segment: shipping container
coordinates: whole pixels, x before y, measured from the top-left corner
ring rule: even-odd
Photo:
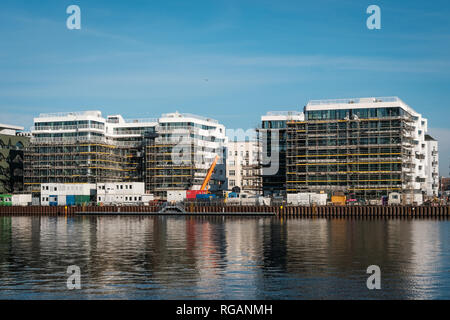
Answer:
[[[310,204],[313,204],[321,206],[327,204],[327,194],[323,194],[311,193],[310,196]]]
[[[47,198],[49,198],[49,206],[58,206],[58,196],[56,195],[51,195]]]
[[[346,205],[346,196],[344,195],[333,195],[331,198],[332,203],[335,205]]]
[[[298,204],[298,197],[297,193],[289,194],[288,192],[287,197],[287,203],[291,205],[297,206]]]
[[[66,196],[64,195],[59,195],[57,200],[58,200],[57,202],[58,206],[66,206]]]
[[[40,206],[41,204],[41,202],[40,197],[32,197],[32,206]]]
[[[90,196],[86,195],[75,195],[75,205],[84,205],[89,204],[90,200]]]
[[[216,198],[218,197],[214,194],[197,194],[196,199],[201,200],[211,200]]]
[[[8,194],[2,194],[4,195],[0,195],[0,206],[12,206],[12,195]]]
[[[196,196],[199,194],[207,194],[207,190],[187,190],[186,193],[186,199],[196,199]]]
[[[32,195],[30,194],[21,194],[19,195],[13,195],[12,198],[12,205],[15,206],[28,206],[32,204]]]
[[[76,205],[75,196],[76,195],[67,195],[66,198],[66,202],[67,206],[74,206]]]
[[[167,193],[167,201],[170,202],[181,202],[185,200],[186,198],[186,191],[184,190],[168,190]]]

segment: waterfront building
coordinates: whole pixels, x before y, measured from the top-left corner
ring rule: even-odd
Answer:
[[[158,119],[148,119],[126,120],[120,115],[112,115],[104,118],[100,111],[85,111],[54,114],[42,114],[34,120],[31,143],[25,155],[25,184],[28,192],[41,192],[40,185],[44,183],[92,183],[145,182],[147,193],[154,193],[164,198],[167,189],[199,189],[215,156],[219,155],[220,159],[210,183],[211,191],[226,187],[226,171],[222,160],[225,135],[225,127],[215,120],[193,115],[175,113],[164,114]]]
[[[261,170],[259,163],[260,150],[258,141],[255,140],[251,141],[229,141],[227,144],[227,151],[228,153],[226,169],[228,182],[228,188],[230,191],[237,187],[240,191],[252,194],[259,194],[261,190]]]
[[[411,196],[426,190],[431,178],[426,169],[428,152],[426,146],[427,120],[397,97],[367,98],[332,100],[312,100],[304,108],[305,119],[301,121],[287,121],[287,193],[324,191],[328,193],[343,192],[355,199],[378,199],[392,192],[400,192]],[[435,149],[430,145],[437,160],[437,145]]]
[[[269,195],[276,196],[276,195],[285,196],[286,192],[286,166],[287,124],[288,121],[303,121],[304,117],[303,113],[294,111],[272,111],[261,117],[261,127],[257,129],[258,140],[261,147],[261,165],[262,187],[262,194],[265,196]]]
[[[143,181],[143,156],[142,152],[143,136],[144,132],[153,132],[158,120],[125,120],[120,116],[110,116],[104,119],[100,111],[86,111],[51,114],[42,114],[34,120],[34,124],[30,146],[25,154],[25,186],[28,192],[39,192],[41,183],[86,183],[132,181]]]
[[[159,118],[155,135],[147,137],[145,154],[146,170],[145,178],[146,188],[159,197],[165,199],[167,195],[167,190],[199,190],[211,165],[218,155],[219,158],[210,182],[210,191],[226,190],[226,153],[225,148],[226,144],[225,127],[216,120],[191,114],[183,114],[176,112],[164,114]]]
[[[28,146],[30,138],[27,134],[22,132],[25,129],[22,127],[3,124],[0,124],[0,194],[8,194],[22,192],[23,190],[23,165],[24,149]]]
[[[425,155],[426,163],[425,161],[426,189],[426,195],[430,197],[439,197],[439,172],[438,149],[438,141],[429,135],[427,133],[425,136]]]

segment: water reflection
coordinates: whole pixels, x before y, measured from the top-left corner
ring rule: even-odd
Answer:
[[[0,298],[53,299],[69,298],[163,299],[322,299],[382,298],[419,299],[450,298],[450,259],[449,255],[450,223],[446,220],[364,219],[290,219],[235,217],[98,217],[0,217]],[[72,291],[66,289],[66,270],[69,265],[78,265],[82,272],[82,290]],[[366,268],[373,264],[380,266],[382,273],[382,290],[368,290]]]

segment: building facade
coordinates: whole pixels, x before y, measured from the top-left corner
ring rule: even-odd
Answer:
[[[28,147],[30,138],[27,134],[20,132],[25,129],[22,127],[0,124],[0,194],[9,194],[22,192],[24,188],[23,173],[23,167],[24,149]]]
[[[438,141],[429,135],[427,133],[425,136],[425,156],[426,160],[425,165],[425,174],[427,178],[426,181],[426,195],[429,197],[439,197],[439,170],[438,147]]]
[[[265,196],[269,195],[276,196],[285,196],[286,192],[286,176],[287,124],[288,121],[301,121],[305,119],[303,113],[294,111],[280,111],[278,112],[269,112],[261,117],[261,127],[257,129],[257,135],[261,150],[261,161],[262,193]]]
[[[155,135],[147,138],[146,149],[146,168],[145,181],[147,190],[151,190],[155,195],[164,199],[167,197],[167,190],[199,190],[211,165],[217,156],[219,157],[214,173],[211,178],[210,191],[226,190],[226,176],[225,127],[216,120],[195,115],[175,112],[162,115],[159,119]]]
[[[143,181],[143,165],[144,157],[142,152],[143,138],[143,132],[153,131],[158,121],[154,120],[144,121],[140,120],[126,121],[120,116],[111,116],[105,119],[99,111],[87,111],[85,112],[78,112],[54,114],[42,114],[34,120],[31,143],[25,154],[25,168],[24,177],[26,190],[30,192],[39,191],[41,183],[89,183],[127,181]]]
[[[430,178],[426,171],[427,155],[425,138],[427,130],[427,120],[397,97],[367,98],[310,101],[304,109],[305,117],[304,121],[287,121],[287,193],[324,191],[328,193],[343,192],[352,198],[361,199],[378,199],[392,192],[412,194],[421,193],[425,188]]]
[[[88,111],[57,114],[42,114],[34,120],[31,143],[25,155],[25,185],[28,192],[39,192],[41,183],[99,183],[122,182],[145,182],[146,191],[164,197],[167,189],[199,189],[211,164],[217,155],[220,159],[210,183],[211,191],[226,187],[226,174],[224,162],[225,127],[214,120],[193,115],[174,113],[162,115],[159,119],[148,119],[126,120],[120,115],[114,115],[104,118],[100,111]]]
[[[226,170],[228,182],[228,190],[233,190],[233,188],[238,187],[240,191],[253,194],[259,194],[261,191],[261,170],[259,164],[260,149],[258,141],[229,141],[227,144],[227,151],[228,153]]]

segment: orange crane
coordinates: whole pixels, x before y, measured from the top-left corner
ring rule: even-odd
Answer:
[[[204,191],[209,182],[211,178],[212,174],[219,159],[219,157],[217,154],[216,156],[208,171],[206,176],[204,180],[200,189],[200,190]]]

